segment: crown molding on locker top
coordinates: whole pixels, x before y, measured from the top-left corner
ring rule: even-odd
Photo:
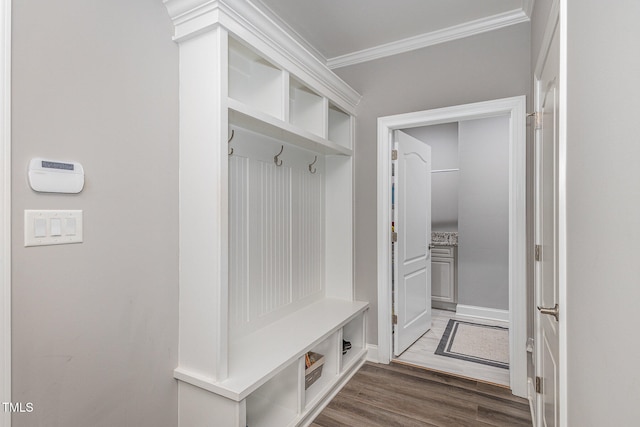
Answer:
[[[279,26],[251,2],[244,0],[163,0],[168,13],[174,24],[174,40],[179,43],[220,26],[236,36],[255,45],[258,50],[266,53],[275,64],[290,72],[303,82],[327,97],[350,114],[355,115],[355,110],[362,96],[342,80],[314,55],[297,42],[293,36]]]

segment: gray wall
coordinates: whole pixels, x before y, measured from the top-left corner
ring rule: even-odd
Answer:
[[[479,35],[407,53],[335,70],[337,74],[363,95],[356,122],[355,161],[355,268],[356,298],[371,302],[367,342],[377,344],[377,270],[376,195],[377,117],[520,95],[530,95],[530,27],[528,22]]]
[[[640,57],[638,43],[640,39],[640,2],[633,0],[606,2],[595,0],[568,0],[567,170],[567,295],[565,316],[567,327],[568,418],[570,426],[636,426],[640,417],[640,372],[637,365],[640,358],[640,342],[638,338],[638,304],[640,300],[640,187],[640,136],[637,123],[640,116]]]
[[[510,122],[508,116],[495,117],[459,122],[459,151],[460,173],[459,204],[458,291],[458,303],[464,305],[509,310],[508,264],[509,252],[509,137]]]
[[[458,266],[458,304],[505,310],[509,309],[508,269],[509,179],[509,118],[504,116],[409,129],[405,131],[432,147],[433,170],[441,169],[460,168],[459,172],[440,173],[432,175],[432,221],[433,231],[459,231]]]
[[[177,46],[171,41],[172,26],[161,0],[71,0],[67,1],[31,0],[13,2],[13,265],[13,368],[13,401],[33,402],[34,413],[13,415],[14,427],[177,426],[177,387],[171,373],[177,364],[178,230],[178,65]],[[23,209],[82,209],[84,213],[84,244],[25,248],[23,241]],[[86,187],[80,195],[44,195],[29,190],[25,172],[30,158],[37,156],[82,162],[86,173]]]
[[[432,200],[432,231],[458,231],[458,171],[432,174],[432,190],[431,194]],[[427,144],[432,148],[432,170],[453,169],[458,169],[458,122],[450,123],[403,130],[408,134]]]

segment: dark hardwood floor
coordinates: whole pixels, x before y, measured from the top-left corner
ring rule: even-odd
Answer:
[[[401,364],[381,365],[367,362],[354,376],[314,421],[311,427],[336,427],[340,426],[357,427],[385,427],[444,426],[458,427],[469,426],[532,426],[528,400],[513,396],[506,388]]]

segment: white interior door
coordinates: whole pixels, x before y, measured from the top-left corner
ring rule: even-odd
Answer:
[[[557,319],[558,301],[558,191],[559,101],[559,92],[558,83],[560,54],[558,29],[556,25],[549,47],[536,86],[536,105],[538,110],[536,129],[536,274],[535,286],[538,310],[536,316],[536,374],[540,382],[537,404],[537,418],[539,426],[559,426],[559,324]]]
[[[397,187],[394,213],[397,238],[395,245],[395,275],[394,310],[397,321],[394,327],[394,354],[398,356],[427,331],[431,326],[431,258],[429,245],[431,238],[431,148],[426,144],[400,131],[396,131],[397,160],[395,164],[396,185]]]

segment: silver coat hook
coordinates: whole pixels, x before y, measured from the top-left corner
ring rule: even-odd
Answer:
[[[228,140],[228,144],[230,144],[230,143],[234,137],[235,132],[236,131],[232,129],[231,131],[231,135]],[[229,157],[230,156],[233,154],[234,150],[232,147],[228,153]]]
[[[315,174],[316,172],[316,168],[314,166],[317,161],[317,155],[316,155],[313,162],[310,164],[308,166],[310,173]]]
[[[282,144],[280,152],[276,155],[274,157],[274,162],[276,165],[277,166],[281,166],[283,162],[282,161],[279,157],[282,154],[284,147]]]

